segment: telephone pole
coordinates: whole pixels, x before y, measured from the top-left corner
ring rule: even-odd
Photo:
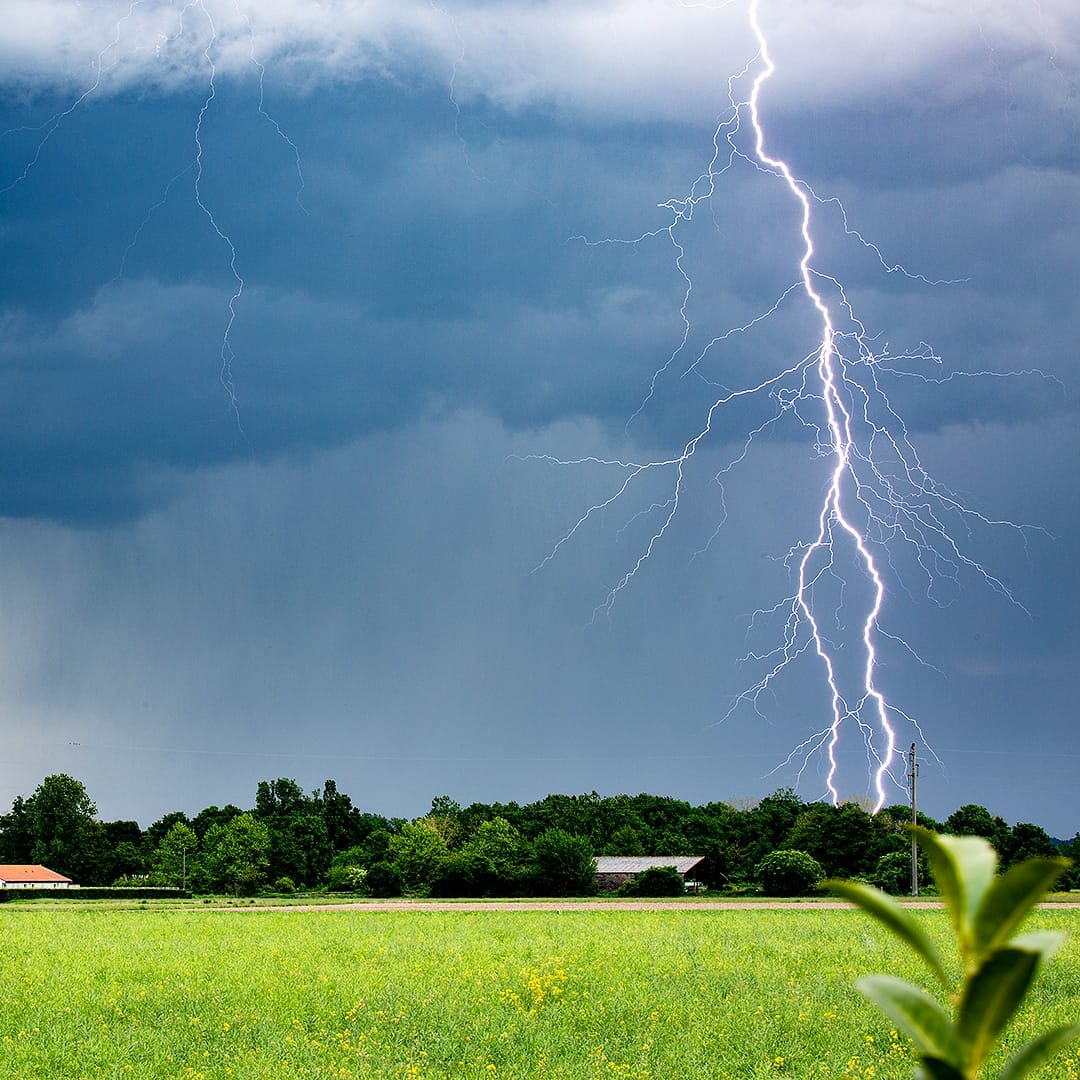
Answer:
[[[913,826],[918,824],[917,812],[916,791],[918,768],[916,757],[916,744],[912,742],[909,753],[909,766],[911,821]],[[916,835],[913,831],[912,835],[911,876],[911,897],[919,897],[918,876],[918,848]]]

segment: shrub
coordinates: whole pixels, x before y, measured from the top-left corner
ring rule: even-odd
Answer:
[[[782,849],[772,852],[763,858],[756,868],[755,874],[761,884],[763,895],[778,897],[809,895],[815,891],[815,886],[825,877],[822,868],[818,861],[802,850]]]
[[[363,893],[367,891],[366,884],[367,870],[364,866],[351,864],[336,864],[330,868],[327,880],[327,886],[330,891],[351,892]]]
[[[273,890],[278,893],[282,893],[291,894],[296,892],[296,885],[290,876],[282,876],[274,881]]]
[[[389,898],[402,896],[405,888],[403,877],[395,865],[387,860],[381,860],[369,866],[366,877],[366,884],[372,896],[378,898]]]
[[[639,873],[619,890],[623,895],[645,897],[666,897],[681,896],[685,894],[685,883],[681,874],[672,865],[663,867],[650,867]]]

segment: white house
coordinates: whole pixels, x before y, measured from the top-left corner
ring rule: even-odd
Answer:
[[[73,887],[72,880],[41,865],[22,865],[0,864],[0,888],[21,889],[65,889]]]

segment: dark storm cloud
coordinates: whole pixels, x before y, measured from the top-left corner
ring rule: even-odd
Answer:
[[[665,226],[671,213],[653,207],[703,164],[691,150],[695,129],[675,125],[584,129],[526,113],[458,126],[488,135],[460,143],[445,92],[372,83],[309,93],[275,112],[302,150],[299,174],[292,149],[254,107],[252,83],[221,83],[202,130],[202,202],[235,245],[244,287],[231,333],[241,432],[217,377],[232,281],[227,249],[196,202],[193,127],[200,98],[118,97],[98,100],[72,120],[79,137],[51,139],[28,178],[5,194],[6,379],[10,389],[7,455],[22,464],[3,484],[7,514],[98,520],[135,513],[171,490],[153,470],[318,449],[447,408],[480,406],[514,427],[538,427],[565,417],[592,415],[617,429],[645,398],[652,377],[680,343],[683,282]],[[797,296],[770,325],[707,348],[709,341],[761,315],[791,282],[793,213],[782,192],[736,159],[717,196],[680,235],[684,268],[695,282],[687,308],[694,329],[637,424],[637,436],[668,453],[701,421],[713,388],[748,385],[789,362],[771,343],[792,325],[806,324],[805,347],[813,349],[813,329]],[[1041,328],[1017,306],[1035,289],[1043,303],[1068,280],[1042,252],[1056,212],[1034,202],[1026,233],[1006,237],[1014,265],[1040,269],[1047,281],[1018,277],[1010,294],[987,296],[986,260],[970,263],[977,232],[992,227],[976,213],[959,214],[936,173],[931,204],[899,176],[894,198],[912,217],[952,218],[956,239],[913,254],[978,279],[936,289],[883,271],[875,257],[851,239],[823,253],[823,265],[890,290],[867,308],[897,352],[926,340],[956,367],[982,371],[1042,366]],[[971,415],[1020,417],[1062,407],[1054,383],[897,383],[894,392],[915,430]],[[869,131],[856,131],[847,153],[807,152],[808,173],[831,168],[858,191]],[[1026,199],[1022,174],[977,190],[989,210]],[[733,408],[727,423],[734,432],[759,422],[771,405]],[[9,177],[28,151],[25,136],[4,142]],[[594,244],[605,238],[629,239],[649,229],[661,232],[635,246]],[[15,127],[20,110],[12,105],[4,126]],[[824,129],[848,130],[843,114]],[[875,145],[891,146],[887,123]]]

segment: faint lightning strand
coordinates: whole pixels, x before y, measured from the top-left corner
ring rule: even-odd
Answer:
[[[22,171],[16,178],[0,189],[0,195],[6,194],[25,181],[37,165],[45,148],[55,131],[89,98],[99,89],[104,73],[108,70],[104,62],[107,54],[119,46],[124,24],[131,19],[135,11],[146,0],[132,0],[126,12],[116,23],[113,38],[98,54],[94,62],[94,79],[65,109],[54,114],[41,124],[33,127],[23,127],[0,133],[0,137],[23,132],[44,132],[37,144],[34,153],[24,166]]]
[[[249,15],[238,7],[237,11],[246,26],[249,43],[249,59],[258,72],[258,87],[259,91],[257,107],[259,115],[272,126],[279,137],[292,151],[297,181],[295,199],[298,206],[305,215],[310,214],[303,202],[303,195],[306,185],[299,148],[274,117],[265,110],[265,81],[266,67],[256,56],[254,29]]]
[[[231,342],[231,332],[237,316],[237,305],[244,291],[244,280],[237,267],[237,253],[234,243],[219,225],[213,213],[204,200],[202,194],[203,160],[202,128],[204,120],[216,96],[216,66],[212,52],[218,40],[215,23],[203,0],[190,0],[185,8],[198,7],[205,17],[210,28],[210,35],[202,54],[209,69],[208,92],[198,113],[194,131],[195,161],[194,197],[197,205],[206,217],[213,230],[229,251],[229,266],[236,286],[228,301],[228,315],[223,333],[220,353],[221,363],[219,380],[228,397],[238,430],[243,434],[239,403],[235,388],[232,367],[235,356]]]

